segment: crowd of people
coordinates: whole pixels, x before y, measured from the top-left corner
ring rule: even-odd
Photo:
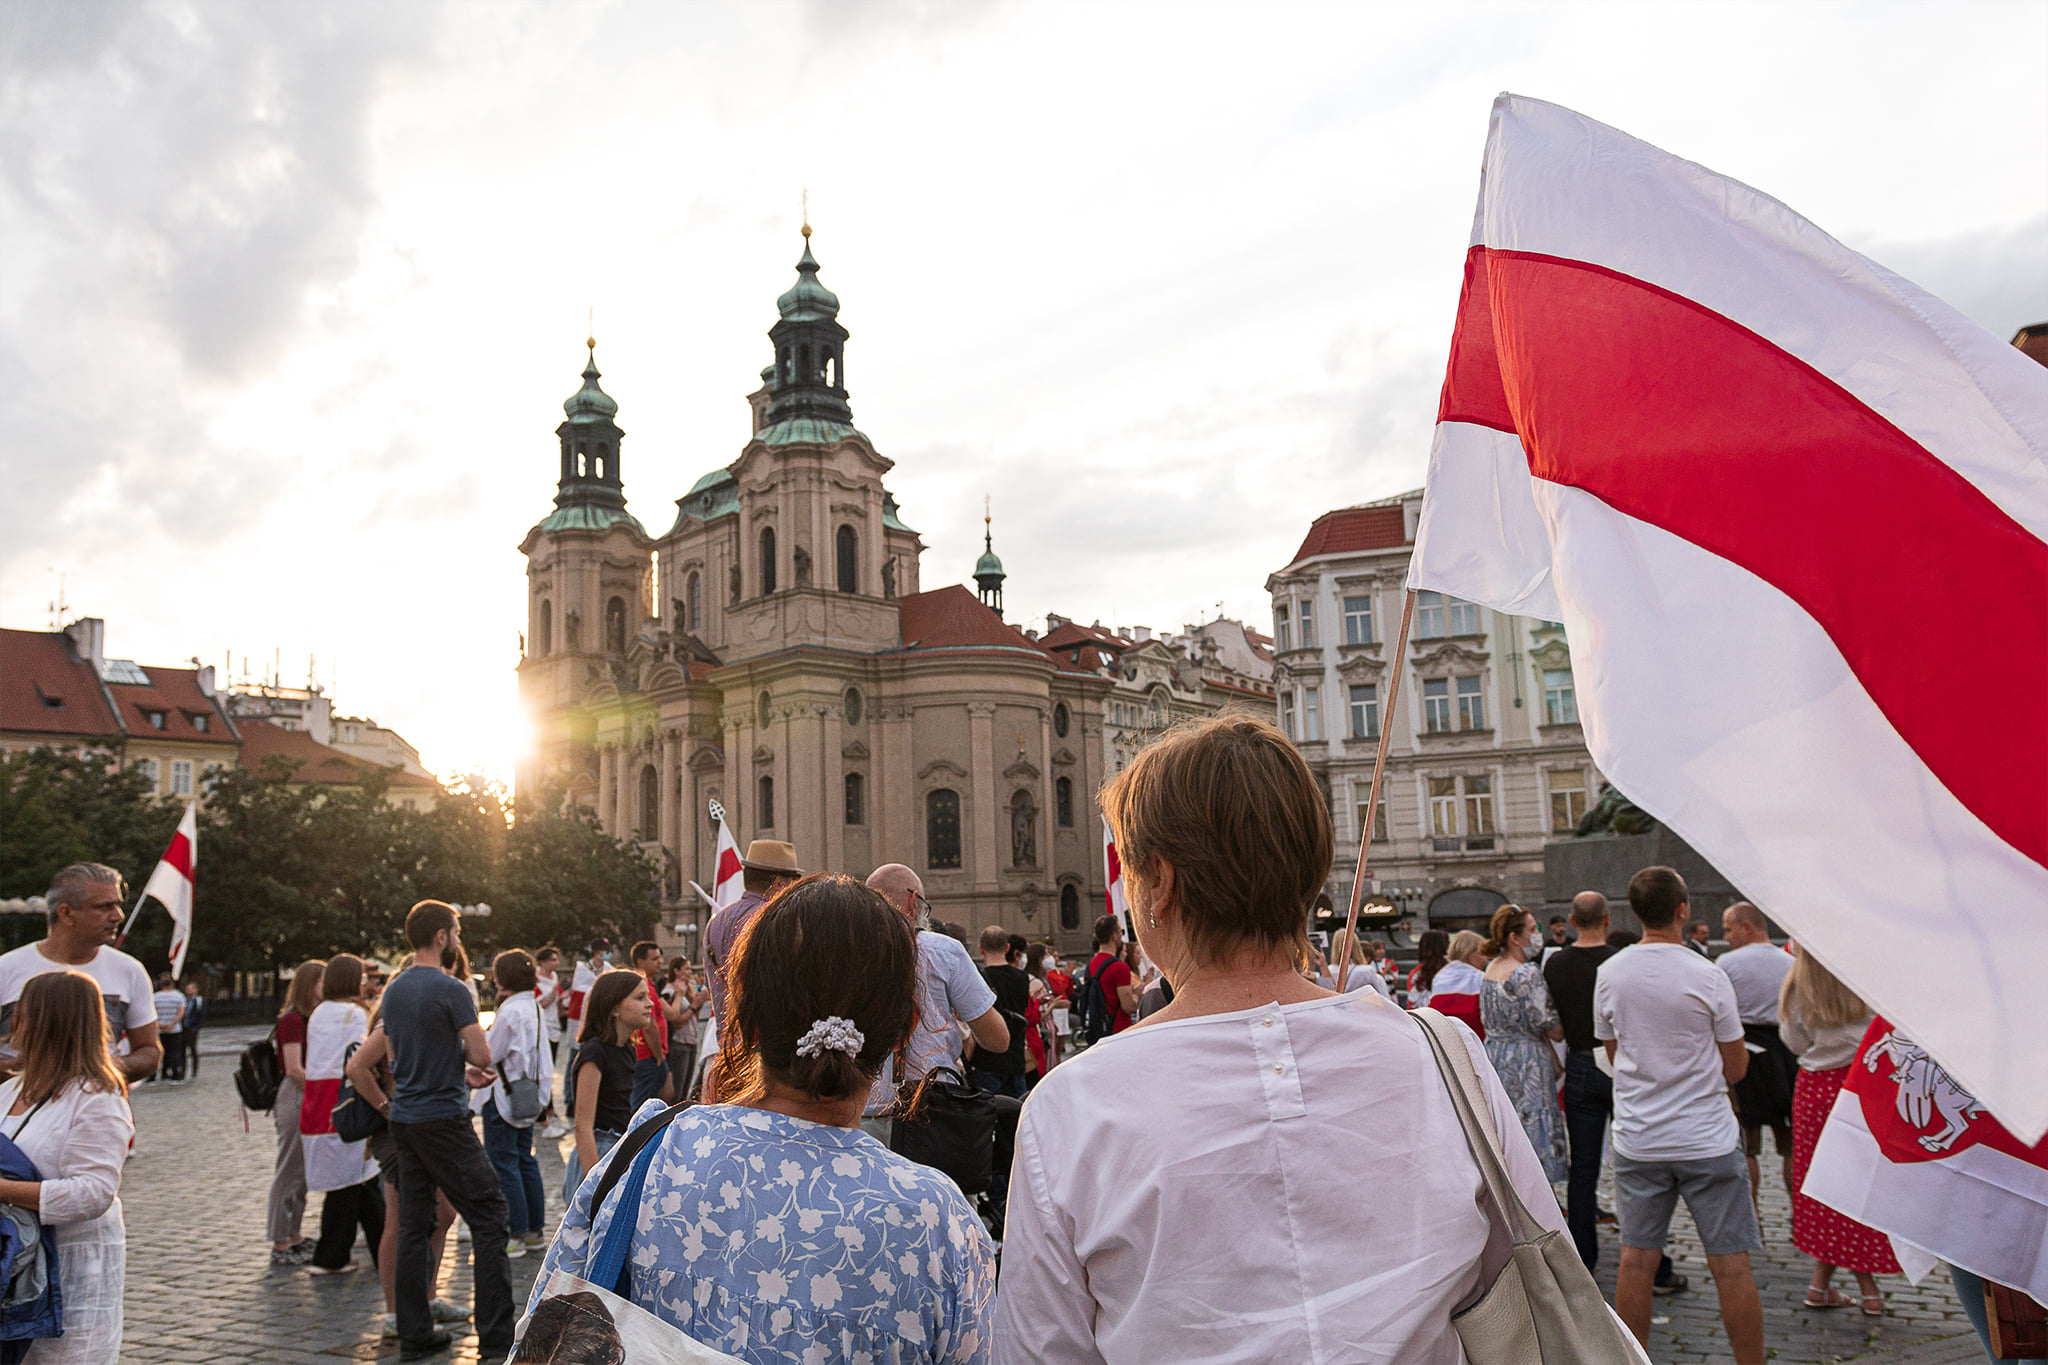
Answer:
[[[638,1178],[618,1292],[701,1343],[746,1361],[1319,1360],[1339,1340],[1360,1360],[1459,1360],[1457,1313],[1500,1274],[1508,1246],[1436,1055],[1409,1011],[1426,1006],[1459,1021],[1512,1190],[1544,1228],[1566,1232],[1590,1272],[1605,1221],[1620,1235],[1614,1313],[1647,1343],[1653,1295],[1686,1289],[1664,1249],[1679,1200],[1697,1225],[1734,1359],[1764,1360],[1762,1308],[1753,1274],[1759,1181],[1782,1177],[1793,1196],[1792,1241],[1815,1261],[1806,1306],[1883,1314],[1878,1275],[1898,1273],[1887,1239],[1798,1193],[1819,1133],[1871,1012],[1746,902],[1725,910],[1718,958],[1697,936],[1685,883],[1671,868],[1645,868],[1627,891],[1640,936],[1611,934],[1606,898],[1587,891],[1551,923],[1506,904],[1482,933],[1425,931],[1410,969],[1362,934],[1315,943],[1304,929],[1333,856],[1321,793],[1294,748],[1268,723],[1230,716],[1173,730],[1107,784],[1101,800],[1121,852],[1131,919],[1100,918],[1086,959],[1065,962],[1044,942],[936,921],[916,870],[890,862],[862,879],[804,870],[790,844],[756,840],[743,860],[743,896],[708,925],[702,971],[648,943],[586,945],[571,968],[554,946],[494,955],[488,1020],[451,905],[424,900],[405,919],[410,956],[393,974],[346,951],[296,968],[275,1027],[277,1151],[266,1217],[273,1264],[349,1274],[362,1238],[403,1360],[439,1355],[471,1315],[484,1360],[514,1349],[511,1259],[546,1249],[529,1310],[558,1271],[584,1275],[623,1211],[612,1158],[632,1150]],[[122,1327],[121,1167],[133,1129],[126,1088],[195,1058],[204,1005],[112,948],[122,890],[112,870],[85,863],[59,874],[46,939],[1,957],[0,1207],[28,1208],[56,1232],[66,1333],[32,1347],[29,1360],[115,1361]],[[466,1223],[474,1269],[473,1310],[431,1296],[456,1220]],[[1331,1198],[1332,1171],[1372,1168],[1371,1199]],[[550,1195],[535,1140],[563,1140],[566,1176]],[[961,1168],[932,1155],[963,1131],[981,1146]],[[1612,1168],[1614,1212],[1597,1207],[1602,1167]],[[316,1236],[301,1230],[311,1193],[321,1195]],[[1766,1128],[1782,1169],[1761,1169]]]

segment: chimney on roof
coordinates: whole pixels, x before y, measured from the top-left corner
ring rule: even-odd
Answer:
[[[1151,627],[1139,625],[1131,627],[1126,633],[1126,637],[1136,642],[1141,643],[1149,642],[1152,637]]]
[[[203,665],[196,670],[195,677],[196,685],[203,695],[213,699],[216,695],[214,668],[210,665]]]
[[[69,637],[80,656],[92,664],[96,672],[103,675],[105,662],[104,643],[105,624],[103,618],[83,617],[66,626],[63,633]]]

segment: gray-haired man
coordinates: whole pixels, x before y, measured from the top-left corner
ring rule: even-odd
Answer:
[[[117,870],[99,863],[76,863],[58,871],[47,894],[45,938],[0,955],[0,1038],[11,1036],[12,1016],[24,985],[32,976],[71,969],[93,976],[100,988],[113,1038],[125,1038],[128,1052],[117,1061],[130,1082],[153,1076],[163,1056],[149,973],[137,959],[112,947],[123,921],[124,883]],[[17,1058],[11,1046],[0,1042],[0,1074],[10,1074]]]

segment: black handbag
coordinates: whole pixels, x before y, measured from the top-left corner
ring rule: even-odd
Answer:
[[[996,1097],[968,1084],[960,1072],[949,1067],[940,1067],[927,1074],[911,1111],[894,1119],[890,1147],[895,1152],[952,1178],[967,1195],[985,1192],[992,1182],[994,1137],[1000,1106]]]
[[[329,1116],[334,1133],[346,1144],[362,1141],[383,1130],[387,1123],[385,1116],[369,1105],[344,1076],[335,1106]],[[344,1066],[360,1043],[349,1045],[344,1057]]]

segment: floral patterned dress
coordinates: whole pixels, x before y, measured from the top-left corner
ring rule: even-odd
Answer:
[[[1554,1049],[1547,1035],[1561,1024],[1541,973],[1534,963],[1523,963],[1504,981],[1484,979],[1479,996],[1480,1013],[1486,1029],[1484,1047],[1550,1182],[1566,1180],[1569,1166],[1567,1136],[1558,1098],[1558,1078]]]
[[[891,1153],[861,1130],[830,1127],[746,1106],[695,1107],[674,1120],[656,1142],[628,1258],[632,1301],[706,1345],[751,1362],[881,1365],[989,1361],[995,1257],[986,1232],[956,1185],[940,1173]],[[597,1182],[587,1180],[570,1205],[536,1282],[529,1313],[555,1269],[582,1276],[616,1209],[615,1199],[593,1219],[588,1200]],[[652,1100],[635,1117],[635,1127],[663,1107]]]

